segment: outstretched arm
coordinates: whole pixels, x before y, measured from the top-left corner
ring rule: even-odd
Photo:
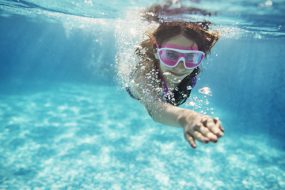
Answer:
[[[131,90],[134,95],[139,98],[141,102],[146,108],[154,121],[167,125],[171,126],[182,127],[184,130],[184,137],[190,144],[194,149],[196,146],[196,140],[204,143],[213,142],[217,142],[219,138],[223,136],[223,129],[218,119],[215,119],[205,115],[186,109],[174,106],[161,100],[159,93],[159,86],[155,86],[152,79],[150,77],[146,77],[143,72],[137,72],[134,78],[134,85],[131,86]]]

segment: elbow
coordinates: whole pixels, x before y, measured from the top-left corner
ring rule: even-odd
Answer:
[[[164,105],[166,104],[160,103],[159,99],[158,101],[154,103],[154,101],[149,101],[149,100],[146,102],[144,102],[144,105],[148,113],[151,117],[153,120],[154,121],[160,123],[164,120],[163,117],[164,113],[167,107]]]
[[[157,118],[155,116],[153,112],[154,112],[154,111],[146,107],[146,109],[149,115],[153,120],[153,121],[157,122]]]
[[[153,109],[146,108],[149,115],[153,120],[154,122],[161,123],[161,118],[160,115],[162,114],[158,113],[158,111],[157,110],[153,110]]]

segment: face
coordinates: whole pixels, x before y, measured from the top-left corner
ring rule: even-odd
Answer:
[[[194,68],[192,69],[185,69],[185,67],[183,61],[180,61],[177,65],[177,66],[172,68],[168,67],[163,64],[160,63],[160,68],[165,78],[174,83],[178,83],[184,78],[192,72],[193,72]],[[192,40],[188,38],[187,38],[181,34],[176,36],[175,36],[165,41],[161,44],[161,46],[172,45],[178,46],[187,49],[198,49],[198,47],[196,43]]]

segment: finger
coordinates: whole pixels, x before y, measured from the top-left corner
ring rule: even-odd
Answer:
[[[223,129],[219,123],[216,123],[214,127],[212,129],[213,132],[216,136],[221,137],[224,135]]]
[[[218,118],[215,118],[213,119],[216,125],[218,125],[221,131],[224,132],[224,129],[221,125],[221,123]]]
[[[214,132],[209,131],[205,133],[204,134],[198,131],[196,131],[193,133],[195,138],[200,141],[206,143],[210,142],[208,141],[217,142],[218,138],[218,136],[213,133]]]
[[[212,133],[216,135],[218,137],[222,137],[223,136],[223,132],[222,131],[219,127],[220,126],[215,126],[211,128]]]
[[[196,148],[196,145],[195,140],[190,134],[186,133],[184,133],[184,136],[186,140],[191,146],[192,148]]]
[[[212,133],[208,128],[201,126],[197,132],[201,133],[203,137],[200,136],[200,134],[198,134],[198,137],[201,138],[204,143],[208,143],[211,139],[209,138],[214,138],[209,134]]]
[[[207,127],[202,127],[208,130],[207,134],[206,132],[205,134],[205,138],[210,141],[215,142],[217,142],[218,138],[218,134],[217,136],[212,130],[212,126],[205,126]],[[197,137],[195,136],[194,136],[195,138]],[[198,136],[200,137],[199,134]]]
[[[224,128],[220,125],[222,124],[219,124],[219,128],[224,134]]]
[[[210,142],[209,141],[209,139],[201,133],[197,131],[196,130],[193,134],[194,138],[201,142],[206,143]]]
[[[207,138],[211,141],[216,143],[218,139],[218,137],[213,133],[208,133]]]
[[[203,118],[201,121],[204,127],[206,127],[210,129],[215,126],[214,120],[211,118]]]
[[[202,124],[196,124],[193,128],[193,132],[196,131],[200,132],[202,130],[203,126]]]
[[[204,127],[207,127],[215,136],[219,137],[223,136],[223,133],[221,129],[220,128],[219,122],[216,121],[216,123],[214,119],[210,119],[209,121],[208,119],[207,125]]]
[[[207,137],[210,132],[211,134],[211,131],[207,128],[203,126],[200,128],[200,134],[201,132],[203,136]]]
[[[208,119],[210,118],[206,117],[202,117],[201,122],[204,124],[202,125],[207,125]]]
[[[207,128],[201,125],[198,125],[194,126],[194,133],[196,131],[202,134],[203,138],[202,136],[203,142],[207,143],[209,141],[208,136],[209,133],[212,133]]]
[[[201,120],[201,122],[205,125],[203,126],[204,125],[199,125],[199,124],[193,127],[194,131],[193,134],[195,134],[194,137],[198,140],[202,142],[207,143],[210,141],[216,142],[217,140],[217,138],[215,134],[211,134],[214,133],[207,128],[207,124],[209,124],[209,120],[211,120],[210,118],[204,117]],[[199,133],[196,133],[197,132]]]
[[[195,139],[199,140],[200,142],[207,143],[209,142],[209,140],[206,135],[209,131],[209,130],[204,127],[203,126],[202,124],[198,124],[194,126],[192,131],[190,133],[188,130],[188,134],[191,135],[193,134]]]

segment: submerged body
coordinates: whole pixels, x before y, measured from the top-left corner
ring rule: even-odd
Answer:
[[[199,66],[205,54],[199,46],[196,39],[189,37],[184,30],[184,25],[180,23],[163,31],[158,29],[155,34],[155,44],[150,40],[143,42],[141,47],[136,51],[140,58],[137,66],[131,76],[132,82],[129,87],[129,92],[144,105],[153,119],[158,122],[167,125],[181,127],[184,129],[184,136],[194,149],[196,146],[195,140],[206,143],[211,142],[217,142],[219,138],[223,136],[223,129],[218,119],[212,118],[206,115],[201,114],[194,111],[177,107],[186,101],[190,94],[191,90],[195,85],[200,70]],[[159,39],[159,32],[168,37]],[[174,28],[175,30],[171,35],[167,35],[167,33]],[[193,59],[197,57],[200,59]]]

